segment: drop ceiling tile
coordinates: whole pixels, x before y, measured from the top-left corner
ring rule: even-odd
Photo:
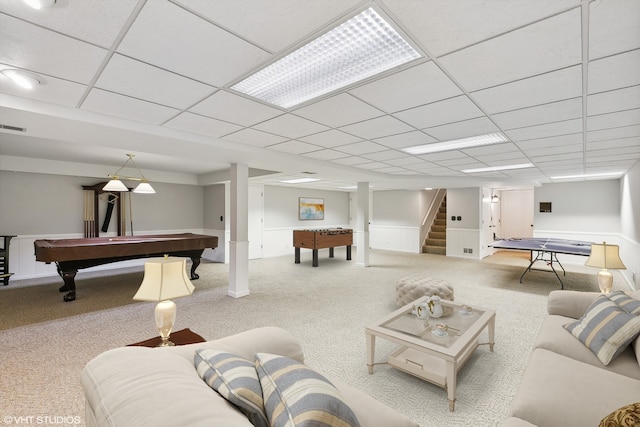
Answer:
[[[136,6],[136,2],[128,0],[110,0],[108,1],[60,1],[48,11],[36,11],[21,1],[3,1],[1,7],[3,12],[20,18],[24,20],[69,36],[108,48],[112,46],[119,33]]]
[[[91,81],[107,54],[106,50],[16,19],[0,13],[0,40],[2,40],[2,49],[0,49],[0,62],[11,66],[25,69],[48,76],[69,80],[78,83],[87,84]],[[38,43],[32,43],[35,39]]]
[[[603,129],[619,127],[640,124],[640,109],[633,109],[624,111],[587,117],[587,131],[593,131]]]
[[[377,117],[382,116],[383,112],[361,101],[346,93],[343,93],[317,102],[294,111],[293,114],[318,122],[330,127],[338,127],[359,122]]]
[[[558,161],[570,161],[575,164],[575,160],[582,160],[584,157],[584,153],[581,151],[578,152],[560,153],[555,154],[549,153],[545,155],[540,155],[535,157],[535,163],[541,162]]]
[[[395,113],[394,116],[403,121],[411,125],[421,129],[457,122],[479,117],[483,115],[480,109],[465,95],[453,98]]]
[[[226,91],[220,90],[191,108],[190,111],[210,117],[234,123],[245,126],[251,126],[278,116],[285,113],[280,110]]]
[[[361,154],[361,156],[370,160],[387,162],[389,160],[410,157],[405,154],[395,150],[383,150],[385,151],[380,151],[373,153]]]
[[[185,109],[214,92],[215,88],[150,65],[117,54],[112,56],[104,70],[95,84],[95,87],[176,108]]]
[[[541,147],[533,147],[523,150],[528,157],[535,162],[538,158],[543,156],[550,155],[573,153],[579,152],[582,153],[584,149],[584,143],[578,143],[576,144],[570,144],[553,146]]]
[[[456,139],[492,133],[500,131],[500,130],[488,117],[479,117],[474,119],[423,129],[424,132],[432,136],[438,140],[443,141]]]
[[[244,0],[240,3],[235,0],[217,0],[213,2],[209,0],[179,0],[178,2],[193,10],[234,33],[238,34],[258,45],[264,46],[272,52],[276,52],[284,49],[330,22],[334,20],[336,16],[342,15],[358,4],[360,0],[324,0],[320,2],[312,0],[285,0],[266,2],[262,0]]]
[[[456,76],[457,81],[469,92],[521,79],[581,63],[581,16],[579,8],[577,8],[472,46],[442,57],[439,61],[447,71]]]
[[[137,58],[143,61],[168,70],[217,87],[223,86],[267,60],[270,54],[170,2],[152,1],[147,2],[118,47],[118,52]]]
[[[583,132],[578,133],[548,137],[544,138],[538,138],[514,142],[514,144],[522,150],[526,152],[531,149],[568,145],[583,144]]]
[[[253,126],[254,129],[272,133],[278,135],[288,138],[299,138],[328,130],[329,128],[325,126],[291,114],[284,114],[284,115],[276,117]]]
[[[335,163],[350,166],[354,166],[360,164],[369,162],[369,160],[358,156],[351,156],[347,157],[342,157],[332,161]]]
[[[516,153],[516,155],[520,155],[521,153],[520,149],[514,143],[508,142],[506,143],[502,143],[483,146],[471,148],[460,150],[467,155],[474,157],[497,155],[508,153]]]
[[[168,121],[164,126],[189,132],[215,137],[220,137],[242,129],[242,127],[237,125],[206,117],[187,112],[184,112],[176,117]]]
[[[415,156],[406,156],[399,158],[386,160],[385,162],[391,165],[398,166],[404,166],[402,167],[430,164],[423,159]]]
[[[587,96],[587,112],[589,116],[613,112],[640,108],[640,85],[591,95]]]
[[[426,155],[416,156],[418,157],[431,162],[436,163],[447,160],[463,158],[469,157],[464,153],[458,150],[452,150],[450,151],[440,152],[425,154]]]
[[[228,141],[237,142],[254,146],[263,147],[286,141],[287,138],[260,131],[253,129],[244,129],[229,135],[226,135],[223,139]]]
[[[485,111],[490,114],[508,111],[547,103],[582,96],[582,65],[575,66],[523,79],[474,92],[471,95]]]
[[[394,148],[398,149],[418,145],[429,144],[427,143],[437,142],[437,140],[426,134],[420,131],[414,131],[375,139],[375,142],[390,148]]]
[[[561,122],[540,125],[527,127],[505,131],[505,133],[510,140],[514,141],[518,141],[564,135],[572,134],[582,132],[583,128],[583,124],[582,119],[574,119]]]
[[[561,121],[582,118],[582,98],[575,98],[568,100],[560,101],[512,111],[503,113],[494,114],[492,117],[501,128],[505,130],[520,128]]]
[[[380,162],[369,162],[371,161],[355,165],[355,167],[368,170],[375,170],[388,167],[389,166],[384,163]]]
[[[357,137],[334,129],[329,130],[304,137],[298,139],[302,141],[328,148],[336,147],[342,145],[362,141],[362,138]]]
[[[499,2],[476,0],[455,1],[427,0],[414,1],[398,0],[385,0],[385,5],[400,19],[411,34],[426,47],[429,52],[438,56],[501,34],[559,12],[580,3],[576,0],[540,0],[533,2],[526,0]]]
[[[588,67],[589,71],[588,80],[588,90],[590,94],[636,85],[640,85],[640,49],[589,62]]]
[[[624,138],[635,137],[640,136],[640,125],[636,126],[628,126],[616,128],[606,129],[595,131],[588,132],[586,140],[589,142],[592,142],[606,140],[612,140]]]
[[[329,149],[323,149],[321,150],[315,151],[303,154],[304,156],[320,160],[333,160],[341,158],[346,157],[346,154],[335,150]]]
[[[342,127],[339,129],[345,132],[367,139],[371,139],[380,138],[391,135],[398,134],[414,130],[413,128],[390,116],[384,116],[382,117],[373,119]]]
[[[53,77],[42,78],[43,80],[35,90],[29,91],[18,87],[6,77],[0,73],[0,93],[32,99],[71,107],[75,107],[82,97],[87,88],[87,86]],[[0,63],[0,70],[8,68],[14,68]]]
[[[391,166],[385,167],[378,169],[375,170],[380,173],[395,174],[401,174],[406,172],[406,169],[398,167]]]
[[[445,99],[461,94],[462,92],[433,62],[430,61],[356,88],[348,92],[386,112],[395,112]]]
[[[179,110],[117,94],[98,89],[92,89],[80,108],[84,110],[91,111],[108,115],[137,121],[147,123],[159,125],[165,122],[177,114]]]
[[[268,146],[269,150],[274,150],[292,154],[302,154],[317,151],[321,148],[315,145],[297,141],[286,141],[284,142]]]
[[[600,0],[589,3],[589,58],[593,59],[633,49],[640,47],[640,3],[636,0],[629,0],[607,1]]]
[[[346,145],[339,147],[339,151],[349,154],[355,155],[359,155],[372,153],[386,150],[388,148],[370,141],[363,141],[355,143]]]

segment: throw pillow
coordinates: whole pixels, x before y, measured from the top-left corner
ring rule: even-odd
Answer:
[[[617,291],[607,295],[609,299],[613,301],[619,306],[629,313],[633,314],[638,315],[640,314],[640,300],[635,299],[631,297],[622,291]]]
[[[640,426],[640,402],[638,402],[633,404],[627,405],[616,410],[603,419],[600,423],[598,427],[636,427]]]
[[[351,408],[345,403],[340,393],[329,380],[320,374],[297,361],[286,357],[259,352],[256,356],[256,367],[262,387],[266,414],[272,426],[287,427],[318,427],[325,426],[358,427],[359,423]]]
[[[264,405],[261,388],[254,363],[235,354],[211,349],[195,350],[194,363],[201,378],[222,396],[240,409],[255,427],[268,427],[269,423],[264,412]]]
[[[604,365],[608,365],[615,357],[623,351],[640,332],[640,316],[632,315],[612,301],[605,295],[601,295],[594,301],[581,318],[564,326],[569,332],[591,350]]]

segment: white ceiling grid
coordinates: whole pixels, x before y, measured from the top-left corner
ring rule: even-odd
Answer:
[[[182,175],[187,182],[209,183],[206,178],[236,162],[279,173],[250,179],[255,182],[272,184],[312,172],[321,180],[306,186],[335,189],[368,180],[375,188],[412,188],[475,185],[539,185],[558,175],[628,171],[640,158],[640,0],[469,0],[445,3],[439,0],[217,0],[58,0],[52,9],[36,11],[16,0],[0,0],[0,69],[19,68],[41,75],[44,83],[31,93],[18,90],[0,76],[0,124],[26,127],[27,132],[0,131],[0,165],[10,165],[12,159],[43,159],[64,162],[71,173],[73,162],[105,169],[121,166],[130,151],[149,179]],[[287,110],[266,104],[234,92],[230,86],[372,4],[392,20],[394,24],[426,57],[381,75]],[[415,156],[405,153],[401,148],[501,131],[510,141],[496,145]],[[475,174],[461,172],[466,169],[532,162],[534,168]]]

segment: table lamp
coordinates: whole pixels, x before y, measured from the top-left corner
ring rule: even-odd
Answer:
[[[194,288],[186,273],[186,259],[166,256],[162,258],[154,258],[145,262],[143,283],[132,299],[142,301],[154,301],[158,302],[155,308],[155,321],[162,340],[159,346],[175,346],[169,339],[176,317],[176,305],[171,299],[192,295]]]
[[[597,276],[599,288],[604,293],[610,293],[612,289],[613,277],[609,269],[627,269],[619,257],[619,246],[615,245],[607,245],[605,241],[601,244],[591,244],[591,253],[585,265],[602,269]]]

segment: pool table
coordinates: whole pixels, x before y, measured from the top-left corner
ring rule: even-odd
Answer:
[[[72,301],[76,299],[76,289],[75,278],[77,270],[119,261],[167,255],[192,258],[191,280],[199,278],[195,271],[199,264],[204,248],[217,248],[218,240],[216,236],[201,235],[189,233],[178,234],[127,236],[48,240],[44,239],[34,241],[36,260],[47,263],[56,262],[58,274],[62,277],[64,285],[60,288],[60,292],[67,292],[64,296],[64,301]]]

